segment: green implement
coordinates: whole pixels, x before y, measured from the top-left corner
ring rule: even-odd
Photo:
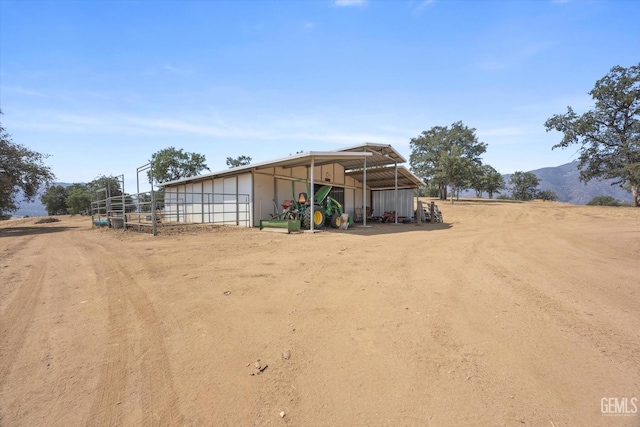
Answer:
[[[289,220],[273,219],[268,220],[260,220],[260,230],[263,230],[265,228],[274,228],[287,229],[288,233],[294,232],[298,232],[301,228],[301,224],[299,220]]]

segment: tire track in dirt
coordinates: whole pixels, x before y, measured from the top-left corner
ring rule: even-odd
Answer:
[[[634,329],[631,325],[638,322],[631,316],[624,316],[625,308],[632,311],[634,302],[618,292],[611,292],[601,285],[595,283],[578,290],[571,286],[571,278],[564,270],[574,271],[580,267],[579,263],[568,269],[566,261],[561,263],[544,255],[547,246],[561,247],[566,246],[568,252],[577,252],[579,247],[582,262],[592,267],[600,261],[597,251],[589,242],[579,238],[579,233],[556,226],[553,233],[543,224],[537,231],[538,236],[543,235],[544,239],[539,238],[524,239],[522,235],[510,239],[509,243],[513,253],[526,254],[529,265],[525,266],[525,276],[532,278],[538,276],[551,276],[556,280],[562,280],[563,286],[554,289],[518,279],[513,266],[501,260],[493,263],[494,271],[505,277],[513,277],[512,288],[516,290],[540,311],[544,310],[561,330],[575,334],[603,353],[616,357],[618,361],[631,366],[636,365],[639,359],[636,349]],[[615,307],[606,319],[602,316],[598,318],[587,317],[598,308],[604,312],[610,307]],[[580,293],[584,298],[578,303],[574,302],[576,293]],[[534,269],[530,265],[539,265],[539,269]]]
[[[32,235],[26,236],[15,240],[11,243],[7,243],[7,240],[9,240],[10,234],[4,233],[0,229],[0,237],[2,237],[2,251],[0,255],[2,255],[2,259],[4,264],[17,257],[23,250],[29,246],[30,242],[34,240],[36,236]]]
[[[0,311],[9,304],[12,298],[12,294],[16,293],[18,287],[14,283],[18,277],[22,275],[23,271],[17,266],[21,257],[23,252],[29,247],[31,242],[36,237],[32,235],[19,238],[12,238],[8,235],[2,233],[2,229],[0,229],[0,285]]]
[[[179,402],[170,368],[168,356],[164,344],[164,337],[160,322],[151,302],[132,276],[105,247],[100,244],[91,246],[84,244],[86,249],[94,258],[93,263],[108,292],[109,308],[109,342],[106,356],[107,361],[100,375],[98,386],[100,392],[94,399],[89,417],[88,425],[112,425],[122,423],[120,405],[128,386],[129,375],[136,360],[131,360],[130,355],[136,356],[133,348],[137,346],[142,349],[142,353],[136,357],[141,360],[143,384],[142,408],[143,425],[159,425],[176,424],[180,422]],[[135,326],[141,331],[140,342],[129,341],[127,337]]]
[[[117,271],[110,269],[97,257],[90,263],[95,271],[99,286],[107,289],[108,307],[108,334],[105,358],[106,362],[101,370],[97,388],[98,392],[94,398],[89,414],[88,425],[114,425],[118,424],[120,413],[119,403],[124,394],[127,384],[127,377],[129,370],[127,328],[127,308],[120,282],[121,278]],[[94,251],[95,247],[84,244],[84,254],[90,254]]]
[[[2,338],[0,342],[0,388],[1,390],[11,369],[23,346],[27,336],[27,332],[33,320],[46,275],[51,239],[48,235],[40,239],[41,245],[34,251],[39,254],[44,254],[30,271],[26,278],[20,285],[12,301],[0,315],[0,327],[2,331]]]

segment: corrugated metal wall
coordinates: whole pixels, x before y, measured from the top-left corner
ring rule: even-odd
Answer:
[[[386,212],[393,212],[395,209],[395,190],[379,190],[377,191],[372,191],[373,205],[373,216],[382,216]],[[414,189],[398,189],[398,216],[411,217],[414,215]]]

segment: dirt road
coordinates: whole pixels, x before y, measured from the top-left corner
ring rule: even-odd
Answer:
[[[508,203],[465,201],[454,205],[440,204],[447,225],[384,225],[338,233],[286,235],[231,228],[159,237],[91,228],[88,219],[63,217],[60,223],[36,225],[30,220],[0,224],[0,426],[141,425],[279,425],[302,426],[355,425],[640,426],[640,413],[619,414],[623,402],[630,413],[640,396],[640,209],[583,207],[549,203]],[[283,349],[291,351],[289,360],[282,359]]]

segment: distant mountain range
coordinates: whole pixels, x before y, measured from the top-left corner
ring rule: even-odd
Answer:
[[[611,185],[616,180],[607,180],[599,181],[594,179],[586,183],[580,182],[579,177],[578,161],[554,167],[548,167],[530,171],[540,179],[539,190],[552,190],[558,195],[558,201],[574,204],[585,204],[592,200],[594,197],[606,195],[611,196],[620,201],[633,201],[631,193],[623,189],[618,185]],[[503,175],[507,184],[512,174]]]

